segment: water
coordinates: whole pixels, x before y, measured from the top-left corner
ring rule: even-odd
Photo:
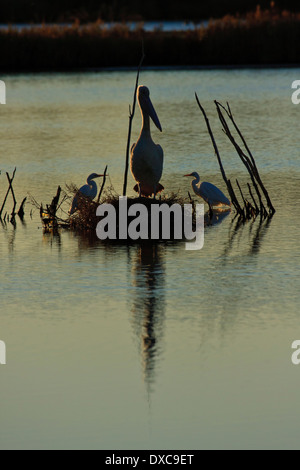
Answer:
[[[162,182],[168,192],[179,189],[186,195],[190,183],[181,175],[196,171],[225,190],[202,116],[193,96],[196,91],[209,116],[227,173],[244,181],[245,170],[220,128],[212,100],[228,101],[254,155],[277,212],[271,223],[251,222],[236,230],[232,214],[205,230],[205,245],[201,251],[187,252],[182,244],[151,247],[112,247],[66,231],[57,236],[43,233],[37,209],[28,203],[24,223],[0,226],[1,285],[0,339],[7,344],[7,366],[1,366],[1,404],[0,449],[184,449],[299,448],[298,431],[300,414],[298,405],[299,369],[291,363],[291,343],[299,337],[299,213],[300,179],[298,130],[300,108],[291,103],[291,83],[300,76],[300,70],[142,71],[140,82],[150,86],[152,99],[163,127],[163,134],[153,128],[153,137],[165,149],[165,168]],[[1,106],[0,123],[1,153],[0,202],[7,188],[5,172],[17,168],[14,186],[18,204],[29,192],[38,202],[49,203],[60,185],[73,182],[79,186],[92,171],[102,172],[108,163],[110,182],[117,191],[121,192],[128,125],[128,106],[132,101],[135,73],[118,71],[102,73],[23,75],[1,77],[7,84],[7,105]],[[134,142],[139,133],[140,116],[137,109],[132,136]],[[129,176],[129,195],[135,184]],[[7,209],[11,210],[12,202],[9,198]]]
[[[193,22],[179,21],[159,21],[133,22],[125,23],[130,29],[134,30],[142,26],[145,31],[153,31],[158,30],[167,32],[170,31],[185,31],[192,30],[198,27],[208,25],[208,20],[203,20],[197,23]],[[16,24],[12,25],[8,24],[0,24],[0,30],[6,30],[13,27],[19,31],[35,27],[41,28],[45,25],[41,24]],[[103,27],[110,28],[121,23],[104,23],[99,25],[99,27]],[[60,26],[64,27],[73,25],[70,23],[64,23]],[[57,26],[57,24],[48,24],[51,26]]]

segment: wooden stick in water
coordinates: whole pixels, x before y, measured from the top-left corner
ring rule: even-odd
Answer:
[[[221,159],[217,145],[212,132],[208,117],[207,116],[204,109],[201,104],[198,98],[197,93],[195,93],[196,100],[199,107],[204,117],[210,137],[211,137],[212,143],[219,163],[220,169],[232,202],[239,215],[243,216],[244,214],[243,210],[240,205],[230,182],[227,178],[225,172]]]
[[[235,121],[230,107],[227,101],[227,109],[221,104],[216,102],[217,108],[221,107],[224,110],[234,126],[239,136],[243,143],[247,153],[248,153],[248,157],[240,148],[240,152],[238,152],[242,160],[247,160],[248,163],[251,170],[252,182],[254,178],[255,179],[262,191],[266,199],[269,210],[271,216],[275,214],[275,209],[273,206],[267,190],[264,185],[262,181],[254,158],[252,154],[242,133],[238,127]],[[254,186],[257,193],[259,197],[261,205],[261,211],[266,213],[265,207],[261,202],[261,198],[257,190],[256,182],[253,182]]]
[[[18,211],[18,215],[22,221],[22,218],[23,220],[25,214],[24,210],[24,206],[27,200],[27,197],[25,197],[22,202]]]
[[[14,192],[12,184],[13,182],[13,177],[12,180],[7,172],[6,171],[6,175],[9,183],[10,192],[11,191],[14,203],[13,209],[11,215],[11,220],[14,221],[15,219],[15,210],[17,203]],[[13,176],[14,178],[14,175]]]
[[[140,70],[145,57],[144,50],[144,45],[142,42],[142,57],[139,64],[137,74],[135,87],[132,110],[130,106],[129,107],[129,124],[128,135],[126,153],[126,158],[124,175],[123,192],[123,196],[126,196],[127,188],[127,183],[129,164],[130,145],[131,135],[132,123],[135,111],[136,103],[136,98],[138,86]]]
[[[16,168],[15,168],[11,179],[9,179],[9,188],[8,189],[5,197],[1,208],[0,211],[0,220],[2,217],[2,213],[6,203],[8,195],[12,188],[12,183],[14,179],[16,172]],[[7,173],[6,173],[7,175],[9,174]],[[9,176],[7,177],[9,178]]]

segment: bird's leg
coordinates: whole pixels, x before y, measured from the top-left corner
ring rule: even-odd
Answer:
[[[154,197],[153,197],[155,201],[156,197],[156,190],[157,186],[155,183],[154,188]]]
[[[141,185],[139,182],[139,198],[141,198]]]
[[[211,220],[213,217],[213,210],[211,205],[209,205],[209,214]]]

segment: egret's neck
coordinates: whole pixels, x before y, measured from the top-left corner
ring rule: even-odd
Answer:
[[[97,185],[95,181],[93,180],[89,180],[88,178],[87,183],[88,185],[94,188],[96,187],[97,189]]]
[[[200,176],[198,175],[196,176],[194,176],[194,178],[191,183],[192,187],[195,188],[196,188],[200,181]]]

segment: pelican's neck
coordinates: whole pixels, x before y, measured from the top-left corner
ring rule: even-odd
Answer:
[[[140,104],[140,108],[142,117],[142,124],[141,133],[145,133],[150,135],[150,118],[148,113],[144,110],[143,109],[141,105]]]

